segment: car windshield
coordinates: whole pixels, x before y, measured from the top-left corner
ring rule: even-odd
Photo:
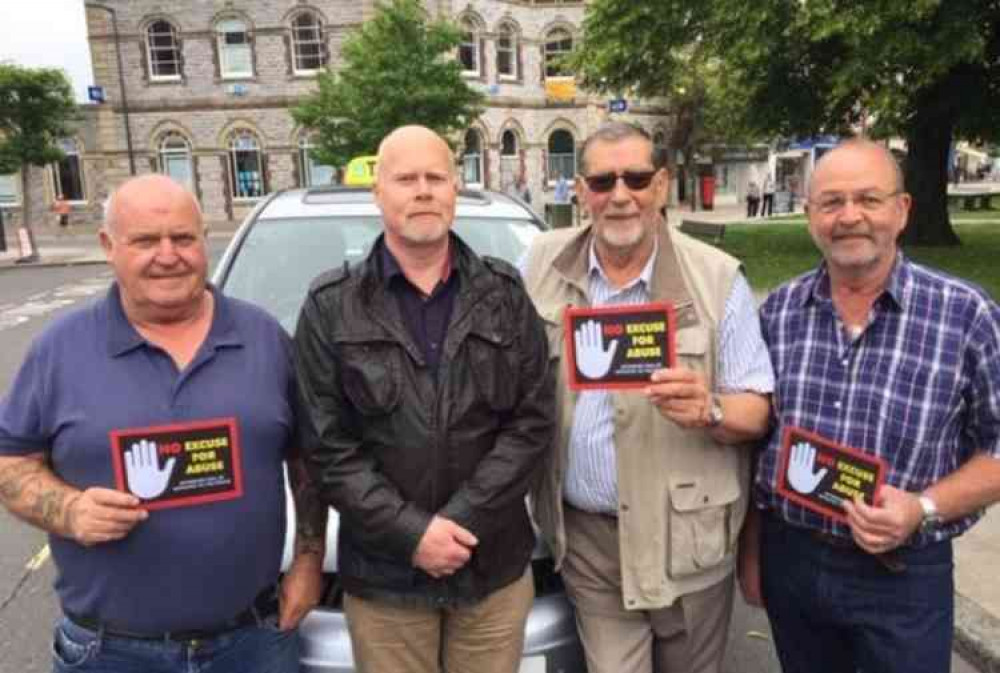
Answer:
[[[256,221],[240,245],[222,282],[222,290],[228,295],[255,303],[274,315],[290,333],[294,330],[299,310],[311,281],[323,271],[361,260],[381,231],[381,222],[377,216],[328,216],[313,218],[261,219]],[[458,217],[453,230],[480,255],[491,255],[515,264],[540,229],[531,220]]]

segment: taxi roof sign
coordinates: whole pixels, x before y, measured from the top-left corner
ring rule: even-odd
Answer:
[[[361,156],[353,159],[349,162],[346,168],[343,183],[348,186],[372,186],[375,181],[375,174],[377,162],[377,156]]]

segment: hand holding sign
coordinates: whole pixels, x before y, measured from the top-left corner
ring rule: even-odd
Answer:
[[[144,439],[131,445],[131,449],[126,451],[124,455],[128,486],[132,493],[144,499],[152,499],[158,497],[166,490],[176,459],[172,456],[165,465],[160,469],[157,452],[157,446],[155,442]]]
[[[809,442],[799,442],[793,446],[788,468],[788,479],[791,486],[800,493],[809,494],[813,492],[827,474],[827,468],[821,468],[819,472],[813,473],[816,450]]]
[[[577,368],[585,377],[592,379],[598,379],[604,376],[610,371],[612,362],[618,347],[618,340],[612,340],[606,350],[603,344],[603,337],[600,323],[595,320],[588,320],[580,325],[574,332]]]

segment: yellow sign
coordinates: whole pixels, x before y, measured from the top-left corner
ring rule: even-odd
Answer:
[[[353,159],[349,162],[345,171],[344,180],[344,184],[348,186],[373,186],[375,179],[375,171],[377,163],[377,156],[361,156]]]
[[[575,79],[571,77],[547,78],[545,83],[546,99],[554,101],[573,101],[576,94]]]

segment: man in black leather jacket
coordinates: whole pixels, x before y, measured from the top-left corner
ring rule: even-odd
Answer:
[[[303,431],[323,496],[340,514],[338,561],[356,664],[366,673],[437,672],[441,662],[449,672],[516,671],[522,650],[524,626],[534,595],[529,562],[535,539],[523,499],[549,452],[554,424],[554,387],[543,326],[514,268],[499,260],[477,257],[451,230],[458,188],[452,154],[443,139],[424,127],[409,126],[390,133],[380,147],[374,198],[382,211],[384,230],[368,258],[357,267],[329,272],[315,280],[302,311],[296,335],[296,365],[305,418]]]

